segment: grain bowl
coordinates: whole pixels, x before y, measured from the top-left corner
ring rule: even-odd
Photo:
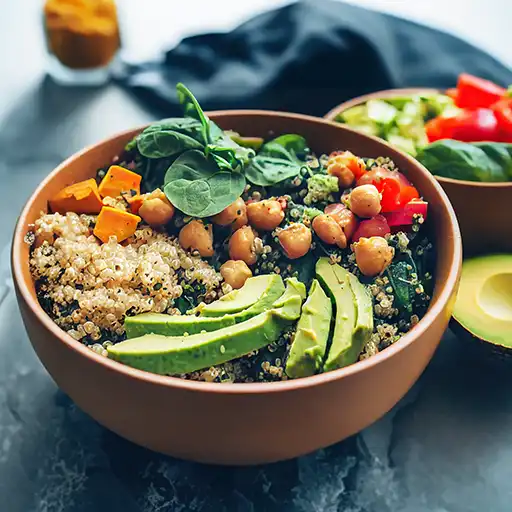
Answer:
[[[461,262],[461,243],[457,222],[447,197],[429,173],[413,159],[378,140],[330,122],[299,115],[259,111],[210,112],[209,117],[222,129],[253,137],[267,138],[292,133],[302,135],[316,154],[328,154],[341,149],[369,159],[388,157],[417,188],[429,206],[428,230],[435,249],[432,296],[424,316],[387,348],[344,367],[333,363],[332,370],[301,378],[266,382],[233,383],[203,382],[152,373],[106,357],[101,344],[94,350],[82,342],[83,337],[100,335],[95,329],[101,320],[80,324],[82,312],[65,314],[60,327],[40,302],[30,262],[33,248],[27,241],[27,233],[32,232],[37,222],[54,236],[63,220],[59,217],[47,217],[48,203],[69,185],[95,178],[97,171],[110,163],[142,129],[122,133],[74,155],[49,175],[32,196],[21,214],[14,237],[12,261],[16,291],[25,326],[37,354],[58,385],[84,410],[105,427],[142,446],[177,457],[202,462],[224,464],[257,464],[292,458],[335,443],[361,430],[383,415],[406,393],[427,365],[448,323],[458,282]],[[150,281],[122,291],[124,310],[107,296],[107,304],[113,307],[110,319],[121,336],[122,326],[115,324],[117,311],[123,319],[133,305],[142,303],[151,308],[158,302],[157,312],[177,298],[181,291],[168,283],[159,285],[162,275],[150,275]],[[143,250],[144,255],[157,272],[167,272],[162,255],[173,254],[174,261],[197,256],[183,253],[183,247],[142,227],[138,243],[128,238],[124,247],[134,244],[156,245],[154,250]],[[95,246],[92,255],[120,249],[98,226],[107,225],[98,218],[89,227],[103,243]],[[211,290],[220,294],[218,275],[198,261],[191,266],[209,279]],[[87,229],[87,215],[76,212],[71,230]],[[151,296],[151,291],[141,292],[141,285],[169,289],[169,297]],[[91,308],[88,318],[103,299],[93,296],[85,305]],[[83,328],[66,332],[66,322],[75,321]],[[137,254],[115,254],[126,268],[125,260]],[[109,203],[105,214],[112,215],[117,205]],[[43,239],[41,248],[56,243]],[[111,269],[103,268],[105,279]],[[63,297],[72,290],[62,289]]]

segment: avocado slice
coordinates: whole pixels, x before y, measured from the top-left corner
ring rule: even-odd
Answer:
[[[350,365],[356,362],[364,346],[373,330],[373,312],[371,298],[364,287],[355,276],[339,265],[331,265],[329,258],[320,258],[316,267],[316,273],[317,277],[333,301],[335,309],[335,317],[333,337],[324,365],[324,371],[329,371]]]
[[[321,369],[327,347],[332,317],[332,304],[330,299],[323,290],[318,281],[314,279],[310,288],[308,297],[302,309],[301,316],[297,325],[297,329],[286,364],[286,374],[291,378],[307,377],[316,373]]]
[[[491,254],[467,259],[463,263],[459,289],[454,308],[453,315],[456,322],[468,333],[474,338],[492,347],[494,351],[499,352],[503,355],[512,355],[512,254]]]
[[[128,339],[152,333],[170,336],[180,336],[186,333],[190,335],[200,333],[203,331],[209,332],[236,324],[236,314],[229,315],[225,315],[221,317],[198,317],[194,315],[174,315],[154,313],[145,313],[125,318],[124,325]]]
[[[275,274],[268,281],[268,288],[252,306],[236,313],[228,313],[222,316],[171,315],[152,313],[146,313],[126,318],[124,323],[128,339],[148,334],[159,334],[169,336],[180,336],[186,334],[198,334],[204,331],[209,332],[233,325],[253,317],[271,308],[274,302],[283,295],[285,288],[282,278]],[[235,291],[242,291],[246,285],[250,287],[249,291],[254,290],[248,279],[242,288]],[[259,280],[260,285],[263,280]]]
[[[188,336],[164,336],[156,334],[149,334],[122,342],[108,347],[108,356],[129,366],[154,373],[172,375],[187,373],[226,362],[261,348],[278,339],[282,331],[299,318],[303,299],[302,290],[306,291],[304,285],[290,278],[287,282],[287,289],[271,309],[243,322],[211,332],[195,334]]]
[[[282,279],[278,274],[266,274],[260,276],[249,278],[242,288],[234,290],[220,298],[220,299],[211,303],[198,306],[193,311],[198,312],[200,316],[205,316],[216,317],[231,313],[236,313],[249,308],[261,300],[264,299],[268,305],[271,305],[276,299],[282,295],[285,289]]]

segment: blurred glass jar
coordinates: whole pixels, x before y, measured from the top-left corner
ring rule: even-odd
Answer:
[[[106,82],[109,78],[109,70],[115,58],[120,47],[119,25],[116,5],[114,0],[46,0],[44,6],[44,24],[46,43],[49,55],[49,73],[58,83],[80,85],[99,85]]]

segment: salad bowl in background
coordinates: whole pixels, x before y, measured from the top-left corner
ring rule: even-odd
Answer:
[[[447,194],[455,210],[461,230],[465,256],[496,252],[512,252],[512,199],[512,182],[481,182],[457,179],[434,175]],[[353,107],[365,104],[370,100],[383,100],[420,94],[443,93],[439,90],[426,88],[409,88],[407,89],[395,89],[380,91],[356,97],[337,106],[327,113],[324,118],[336,122],[342,114]]]
[[[326,152],[341,148],[369,157],[389,156],[418,188],[429,205],[429,218],[436,250],[436,264],[434,294],[428,311],[418,324],[393,345],[372,357],[345,368],[300,379],[274,383],[222,384],[190,381],[149,373],[129,367],[100,355],[73,339],[56,325],[39,304],[29,266],[29,246],[23,239],[41,211],[46,211],[48,199],[68,183],[94,177],[96,170],[117,155],[140,129],[127,131],[107,139],[72,156],[48,175],[28,201],[20,216],[15,232],[12,250],[12,269],[17,297],[26,329],[36,353],[59,387],[73,399],[76,404],[101,424],[125,438],[150,449],[184,459],[217,464],[259,464],[292,458],[338,442],[356,433],[380,418],[400,400],[420,376],[432,357],[450,319],[460,276],[462,257],[460,234],[455,214],[445,193],[427,170],[414,159],[379,140],[331,122],[303,115],[258,111],[225,111],[209,113],[210,118],[224,129],[234,130],[244,135],[265,137],[271,132],[275,134],[296,133],[306,137],[313,151]]]

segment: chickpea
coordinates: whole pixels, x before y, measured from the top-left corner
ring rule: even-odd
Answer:
[[[355,254],[357,265],[362,273],[367,276],[375,276],[382,273],[390,264],[394,256],[394,249],[389,246],[386,238],[378,237],[362,238],[353,244],[353,250]]]
[[[349,198],[350,206],[350,210],[355,214],[361,217],[369,218],[379,214],[381,210],[380,193],[374,185],[369,184],[363,185],[354,188],[351,193]]]
[[[230,285],[234,289],[238,289],[242,287],[245,283],[248,278],[252,277],[252,273],[250,269],[244,261],[240,260],[227,260],[220,268],[220,272],[226,283]]]
[[[313,229],[319,238],[325,243],[329,245],[336,245],[341,248],[346,248],[347,244],[347,239],[342,228],[333,216],[325,214],[321,214],[314,218],[312,224]]]
[[[310,229],[302,223],[294,223],[279,232],[278,237],[280,243],[287,257],[291,259],[299,258],[305,255],[310,249],[312,241],[312,234]]]
[[[170,202],[162,191],[159,190],[152,193],[146,198],[143,201],[139,209],[138,214],[147,224],[154,227],[167,224],[173,218],[175,211],[174,207]]]
[[[334,176],[338,178],[339,187],[343,189],[348,188],[353,184],[355,180],[355,175],[345,164],[335,161],[329,165],[328,164],[327,170],[328,174]]]
[[[240,197],[218,214],[212,217],[212,222],[217,225],[224,226],[232,225],[231,226],[234,232],[235,231],[248,223],[247,212],[247,208],[243,199]]]
[[[335,204],[331,204],[326,207],[324,211],[327,214],[333,217],[338,223],[341,227],[347,239],[347,241],[351,239],[358,225],[358,221],[357,219],[350,209],[349,209],[344,205],[340,203]]]
[[[201,220],[192,220],[181,229],[179,235],[179,242],[182,248],[186,250],[197,250],[202,257],[210,257],[214,255],[213,244],[213,234],[212,225],[205,226]]]
[[[252,265],[256,263],[257,259],[254,242],[257,235],[250,226],[244,226],[235,231],[232,235],[229,241],[229,255],[232,260],[242,260],[248,265]]]
[[[270,231],[279,226],[283,220],[285,215],[281,203],[276,200],[261,200],[263,201],[254,202],[247,204],[247,213],[249,222],[254,228],[265,231]]]

